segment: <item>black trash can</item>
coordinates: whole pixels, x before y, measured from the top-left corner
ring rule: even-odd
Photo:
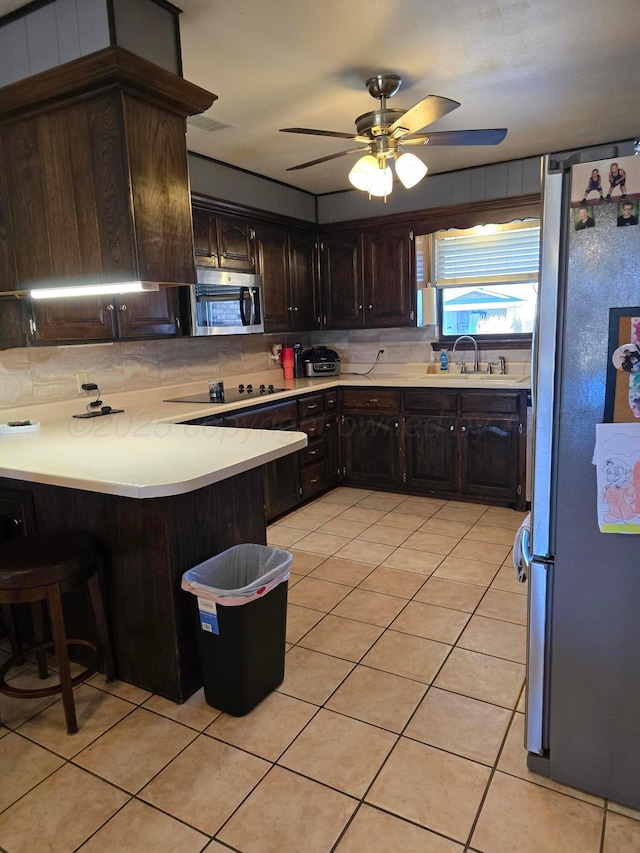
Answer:
[[[255,544],[244,544],[233,547],[187,571],[183,576],[182,588],[193,594],[193,607],[197,617],[197,628],[205,697],[208,704],[233,716],[244,716],[284,681],[284,669],[287,597],[289,572],[292,556],[288,551]]]

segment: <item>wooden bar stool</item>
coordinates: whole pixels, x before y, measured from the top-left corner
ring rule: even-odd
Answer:
[[[107,681],[114,680],[114,671],[105,617],[96,569],[97,545],[88,534],[81,532],[59,532],[42,534],[16,539],[0,544],[0,603],[6,613],[7,605],[28,603],[31,607],[35,644],[30,650],[35,652],[41,679],[47,676],[46,649],[53,647],[58,663],[59,684],[39,689],[18,689],[6,683],[5,678],[11,667],[23,660],[24,655],[13,633],[11,637],[12,656],[0,668],[0,693],[17,698],[36,698],[61,693],[68,733],[74,733],[78,730],[73,695],[73,686],[84,681],[96,672],[104,660]],[[65,630],[61,597],[64,592],[85,583],[88,587],[96,626],[97,642],[80,639],[67,639]],[[68,645],[88,646],[96,653],[90,665],[78,675],[71,679],[68,651]],[[42,607],[47,603],[52,642],[45,642],[45,621]]]

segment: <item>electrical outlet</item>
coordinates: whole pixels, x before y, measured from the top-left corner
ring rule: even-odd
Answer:
[[[386,350],[384,349],[380,349],[379,352],[379,360],[382,361],[386,359]]]
[[[83,394],[87,393],[82,389],[82,385],[89,382],[88,373],[84,372],[79,372],[76,374],[77,382],[77,387],[78,393]]]

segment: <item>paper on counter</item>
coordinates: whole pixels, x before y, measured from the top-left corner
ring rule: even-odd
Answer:
[[[597,506],[599,530],[604,533],[615,533],[636,534],[640,533],[640,423],[607,423],[596,425],[596,443],[593,459],[597,472]]]

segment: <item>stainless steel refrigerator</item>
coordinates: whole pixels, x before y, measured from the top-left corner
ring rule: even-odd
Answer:
[[[529,768],[554,780],[640,809],[640,537],[598,532],[596,470],[592,463],[597,423],[603,422],[607,373],[610,309],[640,306],[640,227],[622,228],[616,225],[621,194],[618,186],[607,201],[608,175],[602,175],[603,201],[596,191],[589,194],[595,226],[577,229],[571,202],[572,171],[589,160],[601,170],[615,157],[634,153],[632,143],[544,158],[540,289],[533,357],[534,448],[531,535],[521,544],[529,563],[529,628],[527,658],[526,738]],[[630,199],[640,186],[626,188]],[[574,185],[573,199],[585,189]]]

